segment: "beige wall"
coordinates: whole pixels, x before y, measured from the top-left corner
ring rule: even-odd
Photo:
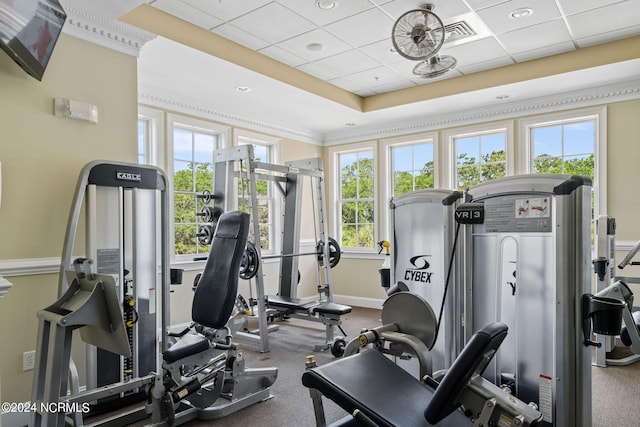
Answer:
[[[0,119],[2,133],[0,140],[0,161],[2,165],[2,201],[0,212],[0,260],[60,257],[70,207],[78,175],[84,164],[97,158],[131,162],[137,159],[136,131],[137,113],[137,71],[136,58],[94,45],[62,34],[41,83],[23,72],[6,54],[0,54]],[[32,276],[6,277],[14,286],[0,302],[0,370],[2,380],[2,397],[4,401],[21,402],[30,398],[33,371],[22,372],[22,353],[36,348],[37,311],[52,303],[57,297],[57,273]],[[68,98],[93,104],[99,108],[99,124],[55,117],[53,107],[55,97]]]

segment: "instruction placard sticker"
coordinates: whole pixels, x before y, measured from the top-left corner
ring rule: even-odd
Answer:
[[[548,376],[549,375],[540,374],[539,379],[539,406],[538,410],[542,413],[544,422],[553,423],[553,382],[552,377]]]
[[[549,202],[549,198],[545,197],[536,198],[518,199],[515,202],[515,214],[516,218],[548,218],[550,215]]]

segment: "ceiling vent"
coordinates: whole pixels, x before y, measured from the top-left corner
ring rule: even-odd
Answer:
[[[445,43],[450,43],[455,42],[471,37],[476,36],[477,34],[466,21],[459,21],[446,25],[445,26]]]

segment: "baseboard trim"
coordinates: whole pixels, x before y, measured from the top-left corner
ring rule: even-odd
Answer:
[[[334,302],[347,305],[365,308],[381,309],[384,301],[383,299],[378,299],[372,298],[351,296],[345,295],[334,295],[333,298]]]

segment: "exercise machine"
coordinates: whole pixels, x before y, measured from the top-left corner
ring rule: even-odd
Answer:
[[[528,402],[535,402],[544,416],[543,425],[587,427],[591,425],[591,345],[598,345],[591,338],[590,322],[592,317],[607,313],[602,298],[591,295],[591,249],[590,244],[591,180],[580,176],[535,174],[507,177],[475,185],[468,189],[469,202],[458,207],[455,218],[466,224],[465,248],[465,340],[485,325],[498,321],[507,324],[511,332],[483,375],[495,384],[511,387],[516,397]],[[612,333],[599,326],[592,328],[598,332]],[[619,309],[618,304],[611,304],[612,313]]]
[[[242,350],[232,339],[231,332],[227,326],[234,309],[238,288],[238,274],[249,230],[249,214],[238,211],[233,211],[221,215],[211,242],[211,251],[195,292],[192,308],[193,325],[172,336],[177,339],[162,355],[164,376],[157,376],[149,391],[151,403],[146,407],[154,425],[175,425],[196,419],[214,419],[222,417],[254,404],[271,398],[270,388],[277,378],[277,368],[246,368]]]
[[[440,381],[433,379],[428,367],[422,379],[416,379],[390,360],[377,344],[369,349],[373,337],[375,342],[389,340],[395,344],[410,347],[415,350],[421,347],[426,350],[426,343],[434,339],[435,316],[413,316],[407,309],[407,305],[423,314],[431,310],[425,300],[413,293],[401,292],[389,297],[382,308],[383,326],[364,332],[357,340],[350,343],[344,357],[322,366],[316,366],[313,360],[307,360],[307,368],[302,377],[303,384],[310,389],[317,426],[327,426],[323,405],[323,396],[331,400],[350,414],[331,426],[361,425],[368,426],[463,426],[467,425],[524,427],[537,425],[543,416],[533,407],[512,396],[509,392],[492,384],[480,375],[494,356],[507,334],[508,327],[501,323],[493,323],[477,331],[462,350]],[[418,336],[409,335],[409,331],[418,331]]]
[[[92,411],[118,407],[144,398],[144,384],[135,380],[161,370],[158,358],[158,342],[166,343],[157,331],[166,330],[168,319],[168,296],[170,281],[169,256],[167,176],[160,169],[148,166],[102,161],[88,163],[81,171],[77,183],[66,230],[58,287],[59,302],[69,299],[62,309],[41,310],[38,315],[40,322],[38,337],[32,401],[55,402],[67,393],[67,385],[72,396],[80,394],[80,375],[70,357],[70,330],[80,329],[86,348],[85,392],[121,383],[117,390],[88,401],[92,403]],[[76,263],[72,264],[73,253],[84,253],[97,277],[97,283],[102,283],[107,292],[113,292],[119,304],[123,329],[127,342],[128,351],[113,351],[104,343],[105,339],[99,331],[105,329],[100,326],[83,326],[83,322],[99,322],[91,317],[96,311],[85,311],[84,318],[74,326],[64,317],[82,309],[81,301],[69,296],[70,284],[89,288],[94,282],[83,283],[81,278],[94,276],[85,265],[82,271]],[[81,412],[74,415],[76,425],[81,424]],[[111,317],[109,324],[118,325]],[[52,414],[43,414],[46,421]]]
[[[617,359],[606,357],[616,348],[616,336],[597,335],[599,345],[596,349],[595,366],[604,367],[608,365],[621,366],[632,364],[640,360],[640,312],[633,312],[634,295],[627,283],[639,282],[633,277],[617,277],[615,273],[616,264],[615,259],[615,219],[605,216],[599,216],[596,226],[597,232],[596,248],[597,256],[593,263],[597,278],[596,285],[597,297],[610,298],[624,303],[622,314],[623,328],[614,335],[619,335],[621,343],[629,348],[633,354]],[[636,263],[632,260],[640,249],[640,241],[629,252],[617,267],[621,270]]]
[[[244,260],[241,267],[241,278],[255,281],[256,298],[250,300],[251,307],[257,306],[259,330],[246,332],[238,330],[237,337],[258,344],[260,351],[269,352],[268,331],[275,329],[267,323],[272,320],[294,317],[321,323],[325,326],[325,341],[315,346],[316,351],[330,348],[339,352],[343,345],[334,334],[334,327],[341,328],[341,316],[351,312],[351,307],[333,302],[330,269],[336,265],[340,257],[340,250],[337,242],[329,237],[324,198],[324,180],[321,159],[310,159],[295,161],[280,166],[254,160],[253,145],[243,145],[217,150],[214,154],[214,187],[212,193],[214,208],[223,211],[234,208],[237,202],[227,195],[235,194],[239,187],[243,193],[242,199],[249,203],[244,209],[251,214],[252,227]],[[261,180],[272,183],[282,196],[284,208],[282,219],[282,242],[280,254],[262,256],[260,241],[259,209],[256,183]],[[311,195],[316,245],[315,251],[306,253],[299,251],[303,185],[305,178],[311,181]],[[298,263],[299,256],[314,256],[317,261],[318,298],[311,301],[297,297],[297,288],[299,277]],[[262,259],[275,258],[280,260],[279,282],[277,295],[265,295]]]
[[[167,362],[160,355],[166,353],[178,361],[180,353],[169,351],[169,345],[181,337],[168,337],[170,281],[166,184],[166,177],[161,170],[147,166],[99,161],[88,164],[80,174],[68,225],[63,256],[63,267],[69,265],[80,215],[84,207],[86,252],[97,257],[97,262],[89,258],[73,261],[72,268],[61,270],[59,287],[62,292],[57,302],[38,312],[39,325],[32,399],[33,405],[32,425],[61,426],[69,422],[77,426],[83,425],[83,418],[96,402],[127,404],[131,396],[147,398],[150,387],[161,401],[147,406],[137,406],[99,423],[108,425],[112,422],[127,424],[146,418],[150,412],[162,422],[170,422],[172,413],[181,412],[179,419],[222,416],[254,402],[268,398],[268,388],[275,380],[276,368],[256,372],[245,369],[241,351],[235,344],[227,341],[226,334],[213,329],[205,323],[197,327],[210,338],[211,344],[222,334],[229,351],[216,355],[217,365],[207,365],[197,373],[221,369],[219,362],[225,360],[223,372],[214,376],[225,384],[218,396],[233,403],[218,401],[219,408],[208,412],[188,401],[170,400],[159,392],[165,378],[170,378]],[[220,280],[204,287],[203,298],[215,294],[220,297],[219,304],[233,304],[237,293],[237,268],[244,250],[245,234],[235,252],[216,249],[218,256],[206,265],[218,272],[214,276]],[[75,329],[80,331],[80,336],[87,344],[87,384],[85,391],[80,391],[78,375],[71,357],[72,333]],[[143,307],[153,314],[151,343],[138,337],[130,331],[139,323],[126,316],[133,300],[139,316]],[[115,379],[108,377],[108,384],[95,385],[89,382],[92,372],[109,370],[113,365],[91,360],[99,352],[107,353],[115,362]],[[142,355],[154,362],[148,371],[142,370]],[[185,332],[182,346],[194,351],[187,344],[194,336]],[[143,298],[133,299],[129,293],[137,288]],[[217,313],[215,304],[207,302],[207,310]],[[223,275],[225,266],[236,271]],[[171,401],[177,405],[173,412],[169,410]],[[185,397],[182,391],[173,397]],[[208,393],[208,402],[216,394]],[[124,272],[124,264],[132,269]],[[205,290],[220,287],[224,292],[217,290]],[[204,351],[202,341],[198,348]]]
[[[434,371],[450,367],[460,351],[464,342],[463,327],[463,289],[460,283],[462,259],[462,244],[458,244],[459,227],[454,221],[454,213],[462,198],[462,193],[458,191],[427,189],[406,193],[391,199],[390,206],[392,237],[390,284],[394,287],[414,293],[424,298],[430,305],[438,310],[435,341],[429,345]]]

